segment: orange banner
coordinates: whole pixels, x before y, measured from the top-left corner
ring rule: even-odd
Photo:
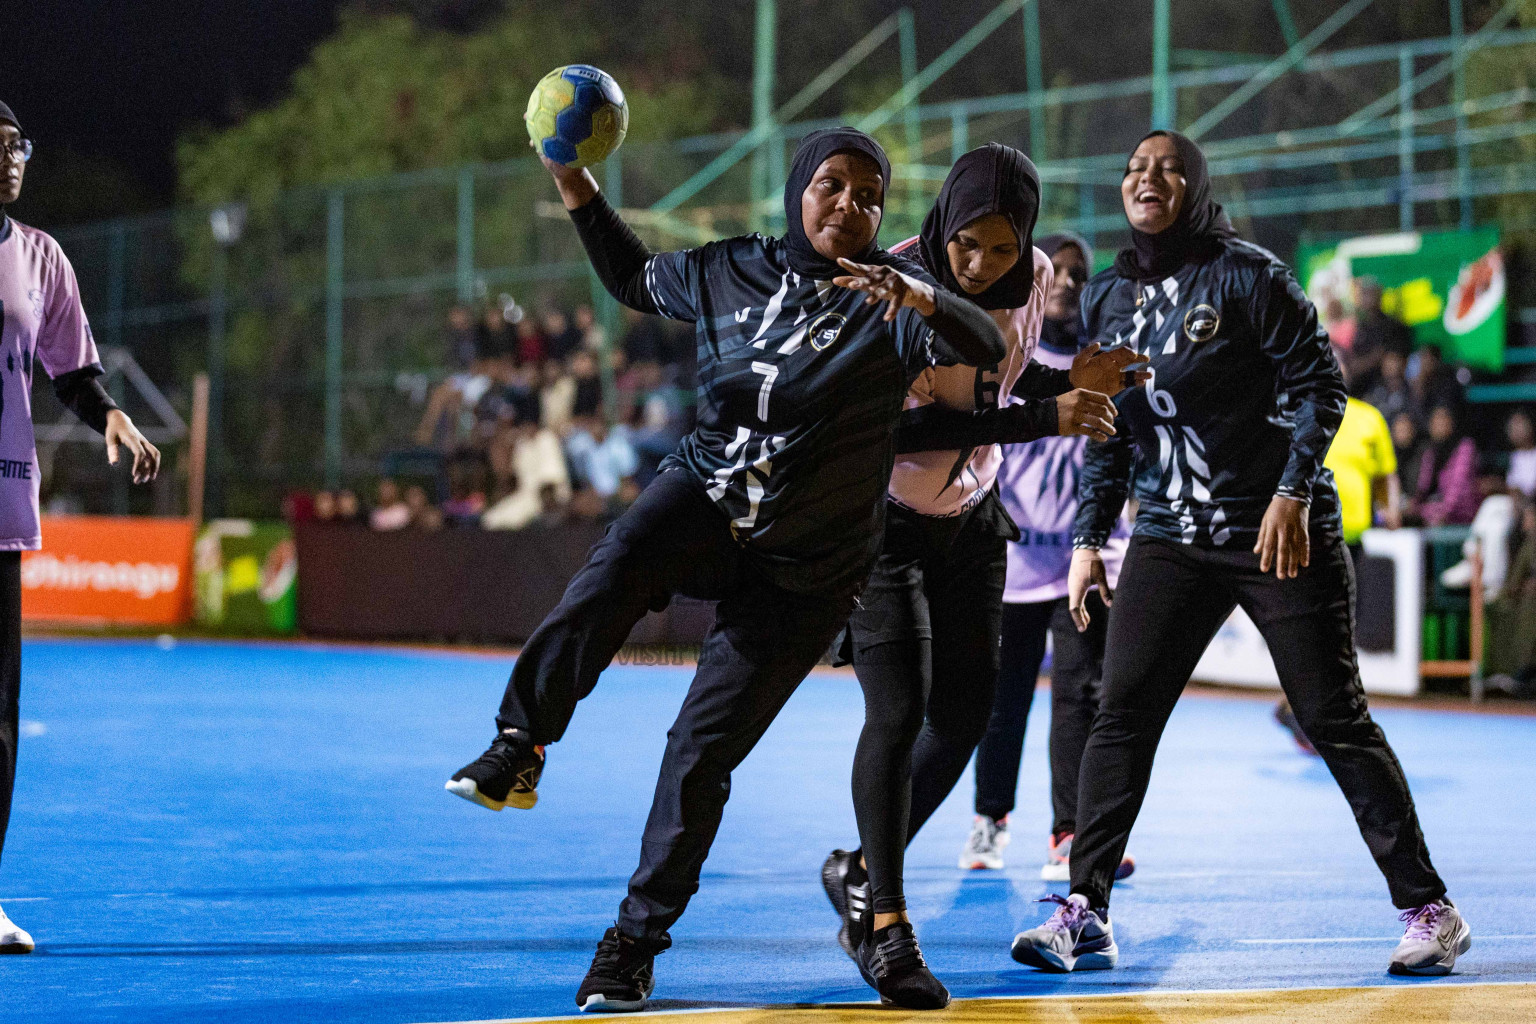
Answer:
[[[42,522],[43,550],[22,552],[22,619],[133,625],[178,625],[191,619],[191,558],[195,525],[188,519],[85,517],[44,517]]]

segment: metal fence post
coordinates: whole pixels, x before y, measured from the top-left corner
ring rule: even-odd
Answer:
[[[224,511],[222,409],[225,381],[228,309],[227,292],[228,257],[226,245],[216,239],[212,254],[209,307],[209,334],[206,361],[208,384],[206,465],[203,513],[210,518],[217,518]]]
[[[123,329],[126,300],[126,263],[127,225],[125,220],[119,219],[113,223],[109,243],[108,301],[109,305],[108,334],[109,343],[115,348],[123,346]],[[120,464],[118,468],[111,476],[111,505],[114,515],[126,515],[129,511],[128,477]],[[111,380],[111,397],[120,405],[124,404],[123,382],[120,374]]]
[[[1414,197],[1413,188],[1414,152],[1413,148],[1414,132],[1412,121],[1413,105],[1413,56],[1406,47],[1399,51],[1399,121],[1398,144],[1399,170],[1399,228],[1404,231],[1412,230],[1414,223]]]
[[[969,150],[969,132],[967,112],[963,106],[955,106],[951,114],[951,163],[955,162]]]
[[[755,51],[753,81],[753,129],[761,129],[771,121],[773,116],[773,98],[776,64],[776,0],[757,0],[755,35]],[[750,224],[755,231],[763,228],[762,204],[768,193],[768,165],[765,154],[759,146],[753,153]]]
[[[1453,102],[1456,108],[1455,121],[1457,134],[1456,151],[1457,190],[1459,202],[1459,226],[1464,232],[1473,228],[1473,213],[1472,198],[1469,192],[1469,148],[1465,137],[1468,126],[1467,116],[1464,109],[1466,98],[1465,67],[1465,54],[1461,54],[1453,67]],[[1459,50],[1465,43],[1465,25],[1463,0],[1448,0],[1452,38]]]
[[[341,429],[343,342],[344,260],[344,192],[338,188],[328,193],[327,205],[326,321],[324,427],[324,480],[326,488],[335,489],[342,484],[342,433]]]
[[[1170,39],[1170,10],[1171,0],[1154,0],[1153,49],[1153,80],[1151,125],[1153,129],[1170,129],[1174,127],[1173,98],[1169,75]]]
[[[1037,101],[1044,89],[1038,0],[1025,5],[1023,12],[1026,77],[1027,90],[1032,102],[1030,107],[1029,118],[1031,156],[1034,161],[1047,160],[1044,109]]]
[[[469,303],[474,297],[475,257],[475,222],[474,217],[475,195],[475,179],[473,166],[460,167],[457,177],[456,279],[457,297],[460,303]]]
[[[918,74],[914,14],[908,6],[897,11],[901,74],[901,80],[904,87]],[[907,163],[922,163],[921,129],[916,108],[909,104],[904,111],[905,138],[907,149]]]

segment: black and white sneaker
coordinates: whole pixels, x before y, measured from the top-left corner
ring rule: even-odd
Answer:
[[[906,922],[899,922],[868,934],[857,948],[855,960],[865,981],[878,991],[882,1004],[917,1010],[940,1009],[948,1005],[950,998],[947,988],[931,973],[919,948],[911,925]]]
[[[840,946],[851,959],[858,960],[857,949],[863,939],[864,927],[864,915],[869,911],[869,890],[867,873],[861,865],[859,851],[849,852],[837,848],[825,860],[821,872],[823,887],[841,922],[837,938]]]
[[[643,953],[634,940],[618,932],[616,927],[609,927],[599,943],[592,964],[575,997],[576,1004],[583,1012],[629,1012],[642,1010],[654,988],[654,954]]]
[[[537,787],[545,762],[544,748],[533,744],[526,732],[509,728],[499,734],[485,753],[453,775],[445,785],[447,791],[497,812],[508,806],[521,809],[532,809],[538,801]]]

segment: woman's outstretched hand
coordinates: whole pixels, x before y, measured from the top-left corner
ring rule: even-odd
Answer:
[[[1062,436],[1086,436],[1095,441],[1103,442],[1116,433],[1113,421],[1116,414],[1115,406],[1104,394],[1082,389],[1076,389],[1055,398],[1058,421],[1058,433]]]
[[[1277,579],[1289,579],[1297,577],[1301,569],[1310,565],[1310,549],[1308,523],[1308,506],[1299,500],[1276,495],[1271,501],[1262,520],[1258,540],[1253,551],[1260,555],[1260,571],[1267,574],[1273,566]]]
[[[1068,584],[1069,612],[1078,631],[1083,633],[1088,627],[1090,619],[1085,603],[1088,591],[1096,586],[1106,607],[1112,605],[1112,594],[1103,560],[1099,551],[1095,549],[1078,548],[1073,551],[1069,569]]]
[[[1112,397],[1127,387],[1140,385],[1151,379],[1151,375],[1145,368],[1149,361],[1147,356],[1139,355],[1131,346],[1123,346],[1104,351],[1096,340],[1078,352],[1069,371],[1070,380],[1074,388],[1097,392]],[[1134,372],[1129,375],[1124,372],[1129,369]]]
[[[859,264],[845,258],[839,258],[837,262],[849,273],[832,278],[835,285],[867,293],[865,304],[872,304],[884,301],[889,303],[883,318],[891,322],[902,307],[912,307],[924,316],[932,315],[936,308],[933,288],[924,282],[906,275],[888,266]]]

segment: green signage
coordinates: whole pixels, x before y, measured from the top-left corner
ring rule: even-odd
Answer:
[[[1439,345],[1447,360],[1494,372],[1503,370],[1506,326],[1505,275],[1496,227],[1471,231],[1413,232],[1352,238],[1330,246],[1301,246],[1296,262],[1306,290],[1326,320],[1331,309],[1353,315],[1352,280],[1371,276],[1383,286],[1383,309],[1412,327],[1418,343]]]
[[[202,624],[229,631],[250,634],[286,634],[296,631],[296,547],[287,524],[263,523],[246,520],[212,520],[201,532],[194,548],[194,576],[197,620]]]

